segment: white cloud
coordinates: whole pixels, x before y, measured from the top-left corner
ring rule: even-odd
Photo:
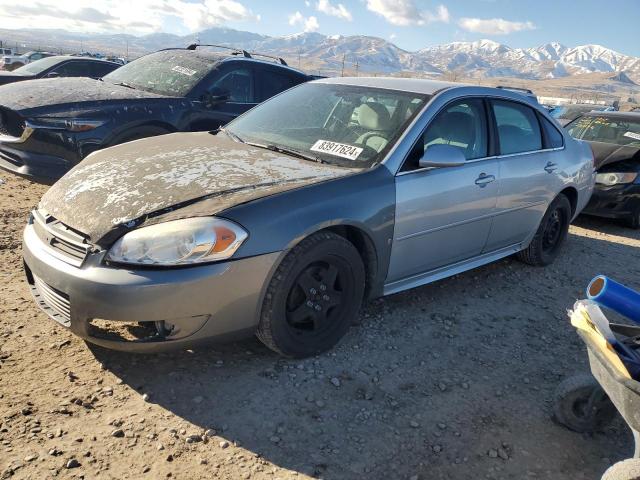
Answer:
[[[316,7],[318,11],[326,14],[332,16],[348,21],[352,21],[352,14],[343,4],[339,3],[335,6],[331,4],[330,0],[318,0]]]
[[[319,22],[315,16],[305,17],[298,11],[288,16],[288,20],[289,24],[293,26],[298,25],[298,24],[303,25],[305,32],[311,32],[319,30]]]
[[[167,23],[175,23],[191,32],[232,21],[247,20],[259,21],[259,17],[237,0],[199,0],[195,2],[184,0],[8,0],[1,0],[0,5],[0,24],[9,25],[13,28],[57,28],[75,31],[102,32],[146,33],[164,30]]]
[[[458,23],[460,27],[471,32],[484,34],[505,35],[515,32],[527,30],[533,30],[537,27],[530,21],[522,22],[509,21],[501,18],[488,19],[470,18],[461,18]]]
[[[443,5],[438,6],[436,12],[432,12],[427,10],[419,10],[414,1],[415,0],[366,0],[367,5],[367,9],[383,17],[390,23],[397,26],[424,25],[429,23],[438,22],[449,23],[450,19],[450,15],[448,9]]]

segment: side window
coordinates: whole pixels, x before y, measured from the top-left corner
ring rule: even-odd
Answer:
[[[293,86],[294,82],[291,76],[267,70],[261,70],[256,78],[259,88],[260,93],[259,96],[259,101],[263,101]]]
[[[57,72],[61,77],[78,77],[89,76],[90,74],[89,68],[86,62],[71,61],[63,64],[53,69],[53,71]]]
[[[555,126],[547,119],[540,114],[540,119],[544,129],[547,143],[546,148],[561,148],[563,145],[563,136]]]
[[[253,88],[252,73],[251,69],[242,67],[231,70],[225,73],[214,82],[210,89],[220,89],[228,91],[230,95],[230,101],[237,103],[256,103]]]
[[[488,136],[485,107],[481,99],[462,99],[450,104],[441,111],[429,125],[424,133],[421,141],[416,145],[402,168],[403,171],[417,169],[419,160],[430,146],[437,144],[446,144],[460,148],[468,161],[488,156]]]
[[[112,65],[105,63],[95,62],[90,63],[90,76],[96,78],[100,78],[106,75],[116,68]]]
[[[524,105],[514,102],[499,100],[492,101],[497,128],[501,155],[512,154],[533,151],[542,149],[542,140],[539,123],[534,110]]]

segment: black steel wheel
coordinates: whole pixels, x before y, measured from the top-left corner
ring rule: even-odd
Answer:
[[[591,374],[581,374],[567,379],[558,386],[554,399],[554,418],[562,425],[576,432],[583,433],[597,431],[612,421],[617,412],[607,395]]]
[[[565,195],[559,194],[549,206],[532,240],[528,246],[517,254],[518,258],[522,261],[531,265],[538,266],[544,266],[553,263],[566,239],[571,219],[571,204]]]
[[[330,349],[344,336],[359,310],[364,292],[365,274],[363,262],[356,248],[344,238],[331,232],[320,232],[307,238],[289,252],[271,279],[263,304],[257,335],[268,347],[285,356],[292,357],[307,357]]]

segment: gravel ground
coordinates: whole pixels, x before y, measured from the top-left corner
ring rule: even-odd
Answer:
[[[336,349],[324,355],[302,361],[283,360],[252,339],[240,343],[162,355],[137,356],[91,348],[40,313],[30,297],[21,267],[20,240],[26,217],[46,188],[0,173],[0,478],[175,478],[478,479],[595,479],[613,462],[630,455],[633,439],[620,419],[596,435],[577,435],[555,424],[550,417],[553,390],[564,377],[587,369],[585,350],[569,324],[566,312],[593,276],[601,272],[638,287],[637,267],[640,263],[640,233],[602,220],[578,220],[560,259],[549,268],[533,268],[509,259],[424,287],[368,303],[362,310],[360,321]]]

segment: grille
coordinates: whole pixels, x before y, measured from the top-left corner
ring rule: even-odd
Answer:
[[[51,248],[51,252],[57,257],[66,262],[76,266],[81,266],[89,252],[91,246],[88,242],[86,237],[72,229],[50,215],[45,214],[37,210],[33,210],[34,227],[35,231],[39,238]]]
[[[70,327],[70,306],[69,297],[65,294],[48,285],[38,277],[33,274],[33,283],[32,288],[33,294],[40,307],[53,319],[64,326]]]

